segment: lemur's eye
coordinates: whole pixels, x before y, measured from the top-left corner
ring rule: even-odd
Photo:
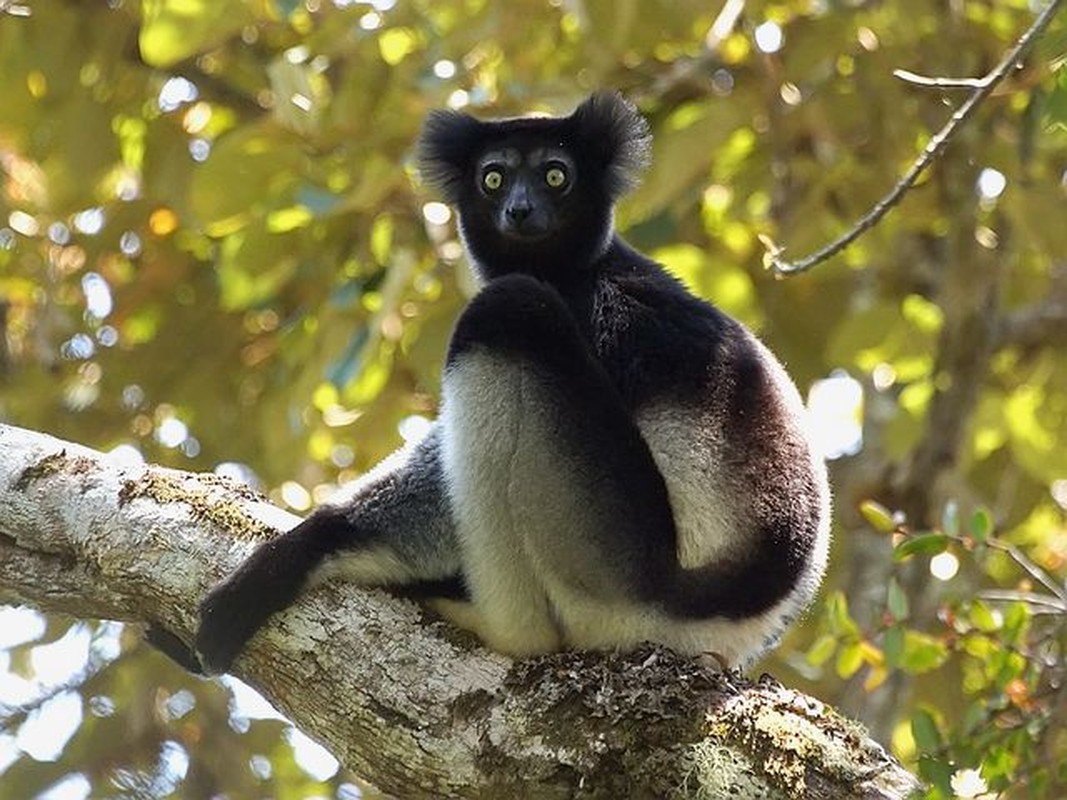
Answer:
[[[549,187],[558,189],[564,186],[567,181],[567,175],[564,169],[560,166],[552,166],[545,172],[545,182]]]
[[[495,169],[489,169],[483,176],[483,185],[487,191],[496,191],[502,187],[504,180],[503,173]]]

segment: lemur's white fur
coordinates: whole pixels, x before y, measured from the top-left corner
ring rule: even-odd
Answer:
[[[469,606],[446,602],[438,607],[460,624],[475,630],[491,647],[517,656],[570,646],[582,648],[625,647],[652,640],[690,654],[714,653],[731,666],[743,667],[775,643],[786,626],[805,608],[816,590],[826,563],[828,535],[824,524],[817,546],[795,588],[781,601],[757,616],[741,619],[680,620],[622,595],[626,587],[597,586],[600,592],[575,592],[565,573],[591,565],[590,580],[597,581],[597,554],[584,533],[598,525],[596,487],[561,450],[552,399],[521,365],[499,355],[468,353],[446,373],[442,414],[444,462],[471,599]],[[667,407],[651,408],[636,420],[666,481],[679,534],[678,557],[683,566],[695,567],[744,547],[736,509],[743,506],[745,486],[733,486],[720,466],[721,441],[714,417]],[[799,396],[778,368],[788,402],[799,406]],[[813,463],[827,501],[824,466]],[[570,564],[553,563],[553,553]]]

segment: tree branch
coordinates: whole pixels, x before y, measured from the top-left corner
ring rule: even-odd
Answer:
[[[1001,319],[994,344],[997,349],[1010,346],[1028,350],[1039,347],[1049,347],[1067,344],[1067,298],[1051,297],[1041,302],[1021,308],[1006,315]]]
[[[952,78],[923,76],[905,69],[897,69],[893,71],[894,77],[911,84],[930,88],[949,89],[980,89],[989,83],[991,74],[981,78]]]
[[[237,662],[235,673],[261,690],[307,732],[323,741],[348,767],[384,789],[410,798],[516,796],[537,785],[539,797],[681,797],[903,798],[917,787],[917,782],[858,728],[815,700],[790,691],[767,677],[754,684],[735,675],[725,676],[661,648],[626,655],[567,653],[517,663],[489,651],[407,601],[331,582],[312,591],[258,634]],[[219,478],[145,466],[122,468],[98,452],[25,430],[0,425],[0,599],[83,615],[153,622],[187,642],[193,637],[196,604],[208,586],[233,569],[260,538],[297,521],[239,485]]]
[[[923,151],[891,191],[882,198],[851,228],[835,240],[810,255],[796,261],[787,261],[782,256],[784,249],[771,241],[764,241],[767,252],[765,258],[768,265],[777,275],[786,276],[804,272],[837,254],[875,225],[897,204],[930,164],[937,159],[965,123],[975,112],[984,99],[1013,71],[1054,17],[1062,5],[1063,0],[1051,0],[1030,27],[994,69],[984,77],[975,81],[972,93],[952,115],[948,122],[930,140]]]

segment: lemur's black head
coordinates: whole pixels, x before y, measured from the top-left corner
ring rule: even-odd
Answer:
[[[488,278],[515,271],[547,276],[586,267],[603,252],[612,234],[612,206],[619,196],[636,184],[638,174],[647,161],[651,136],[646,122],[629,102],[613,91],[593,94],[568,117],[530,117],[485,121],[454,111],[432,111],[424,126],[418,148],[419,169],[422,179],[439,190],[458,211],[464,241],[479,270]]]

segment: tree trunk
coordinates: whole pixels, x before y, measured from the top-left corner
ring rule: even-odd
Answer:
[[[332,581],[306,593],[299,604],[276,617],[237,660],[234,673],[258,689],[355,772],[383,789],[405,797],[499,797],[902,798],[918,787],[917,781],[856,726],[819,702],[765,677],[754,683],[734,674],[724,675],[658,647],[623,655],[569,652],[518,662],[484,650],[477,642],[406,600]],[[123,467],[101,453],[30,431],[0,425],[0,599],[78,615],[154,624],[189,643],[196,627],[196,606],[207,588],[237,566],[259,540],[298,521],[239,484],[208,474],[192,474],[150,466]]]

